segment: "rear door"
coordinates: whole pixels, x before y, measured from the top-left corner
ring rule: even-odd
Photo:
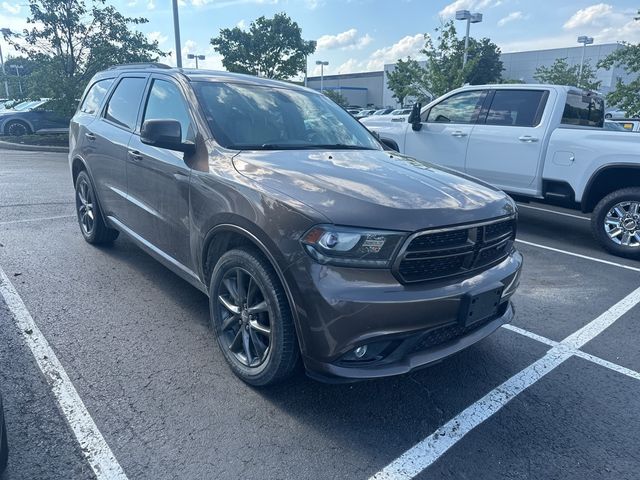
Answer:
[[[422,129],[418,131],[407,129],[405,148],[406,154],[422,160],[446,166],[464,172],[466,155],[470,136],[481,110],[484,101],[487,94],[487,90],[467,90],[453,95],[446,98],[423,113]]]
[[[147,145],[141,142],[138,127],[128,143],[127,171],[129,203],[127,213],[127,222],[136,233],[166,254],[189,268],[193,268],[190,252],[189,182],[191,170],[185,162],[185,153]],[[195,133],[194,124],[181,85],[172,78],[161,75],[153,75],[146,93],[141,115],[140,126],[147,120],[178,120],[181,125],[183,142],[189,140],[195,142]]]
[[[89,124],[86,129],[83,148],[87,153],[86,159],[89,165],[98,194],[103,212],[107,216],[113,217],[122,222],[127,208],[127,198],[126,163],[129,141],[136,124],[139,108],[147,80],[147,75],[128,75],[120,78],[104,107],[99,118]]]
[[[541,163],[545,133],[545,123],[542,118],[551,93],[547,90],[504,89],[491,92],[488,99],[489,108],[484,110],[470,137],[466,159],[466,172],[498,187],[509,191],[526,193],[535,188],[535,183]]]

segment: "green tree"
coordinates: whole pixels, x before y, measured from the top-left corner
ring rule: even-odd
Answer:
[[[596,70],[591,66],[589,61],[585,61],[583,65],[582,79],[580,79],[580,65],[569,65],[566,58],[557,58],[550,67],[542,66],[537,68],[534,74],[534,79],[541,83],[560,85],[576,86],[592,90],[599,90],[602,81],[596,80]]]
[[[166,54],[160,50],[157,42],[149,42],[141,32],[131,28],[148,22],[145,18],[123,16],[112,5],[106,5],[106,0],[28,0],[30,14],[26,21],[31,25],[20,34],[9,34],[4,37],[19,51],[37,64],[30,77],[29,94],[34,97],[50,97],[56,99],[55,107],[58,111],[69,114],[75,109],[76,102],[90,78],[97,72],[114,64],[155,61]]]
[[[630,116],[635,116],[640,115],[640,44],[624,44],[623,48],[618,49],[599,62],[598,67],[608,69],[613,67],[620,68],[624,68],[625,72],[635,74],[635,78],[627,83],[625,83],[618,77],[615,89],[607,95],[607,100],[609,104],[617,106],[623,110]]]
[[[17,99],[27,97],[29,90],[30,76],[36,66],[35,62],[32,61],[25,57],[19,57],[8,57],[5,62],[6,79],[9,87],[10,97]],[[0,82],[4,82],[5,79],[0,72]],[[4,88],[1,91],[0,95],[4,95]]]
[[[387,71],[388,83],[388,88],[393,92],[393,96],[402,106],[407,97],[414,97],[422,101],[432,97],[425,85],[425,79],[426,69],[420,66],[419,62],[409,57],[406,61],[398,60],[393,71]]]
[[[287,79],[305,71],[306,63],[306,57],[314,52],[316,47],[316,41],[303,41],[301,27],[283,12],[275,15],[272,19],[262,16],[251,23],[248,30],[244,30],[238,27],[231,29],[221,29],[218,37],[212,38],[210,42],[223,57],[222,63],[228,71],[255,75],[263,75],[268,78]]]
[[[427,58],[427,65],[424,80],[425,87],[436,96],[443,94],[466,83],[475,84],[498,83],[501,79],[503,65],[500,59],[500,49],[486,37],[480,40],[469,39],[468,61],[463,68],[464,46],[464,39],[458,38],[453,20],[436,29],[438,36],[435,43],[430,36],[426,36],[426,43],[422,52]]]
[[[337,104],[342,107],[346,107],[349,106],[349,102],[346,97],[342,95],[339,91],[335,90],[324,90],[323,92],[325,96],[326,96],[332,100]]]

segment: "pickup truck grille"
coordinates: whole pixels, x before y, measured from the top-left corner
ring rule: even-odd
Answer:
[[[400,253],[394,267],[395,273],[404,284],[438,279],[467,274],[489,267],[506,258],[512,250],[516,232],[516,222],[513,217],[480,224],[430,231],[418,232],[410,237]]]

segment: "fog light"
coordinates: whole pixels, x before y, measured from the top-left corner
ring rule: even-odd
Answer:
[[[354,349],[354,354],[357,358],[361,358],[365,356],[367,351],[367,346],[365,345],[366,346],[361,346]]]

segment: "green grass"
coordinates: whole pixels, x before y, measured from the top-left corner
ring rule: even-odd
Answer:
[[[69,138],[68,134],[47,134],[35,135],[16,136],[0,136],[0,140],[3,141],[12,143],[28,145],[51,146],[61,146],[68,147],[69,143]]]

